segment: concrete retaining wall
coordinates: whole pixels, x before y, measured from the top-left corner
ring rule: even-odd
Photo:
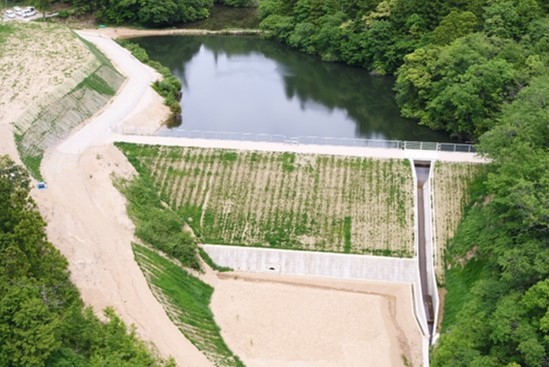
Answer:
[[[245,247],[205,244],[203,248],[217,265],[230,267],[236,271],[275,273],[294,275],[302,275],[381,281],[405,283],[416,283],[417,259],[408,259],[374,256],[326,253]]]
[[[414,223],[414,259],[416,260],[413,284],[413,295],[414,313],[419,326],[424,336],[428,337],[429,333],[425,310],[423,300],[420,275],[419,263],[418,259],[419,253],[418,213],[418,203],[417,196],[418,180],[415,168],[414,161],[410,159],[410,168],[412,172],[413,180],[413,190],[414,194],[413,199]]]
[[[433,326],[433,333],[431,341],[434,344],[438,338],[438,335],[436,329],[439,317],[440,300],[438,294],[438,290],[435,273],[436,259],[436,243],[435,222],[435,215],[433,201],[432,184],[435,172],[435,162],[431,162],[429,178],[424,187],[425,221],[425,238],[427,262],[427,269],[429,274],[428,281],[429,294],[431,295],[434,315]]]

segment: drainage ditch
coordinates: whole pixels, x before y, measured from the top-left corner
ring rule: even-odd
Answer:
[[[418,227],[418,255],[422,297],[428,325],[429,338],[431,339],[433,334],[434,314],[432,296],[429,292],[428,281],[428,276],[427,261],[432,260],[427,258],[426,251],[425,228],[425,220],[424,185],[429,178],[430,167],[431,161],[414,161],[414,165],[417,179],[417,191]]]

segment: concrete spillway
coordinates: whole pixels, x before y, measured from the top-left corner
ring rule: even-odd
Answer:
[[[428,255],[432,251],[428,251],[426,242],[426,230],[425,208],[424,185],[428,182],[430,169],[430,162],[419,161],[415,161],[414,164],[416,172],[417,182],[417,209],[418,241],[418,260],[421,290],[425,315],[427,322],[430,339],[433,335],[434,314],[433,301],[433,285],[429,283],[431,276],[431,259]]]

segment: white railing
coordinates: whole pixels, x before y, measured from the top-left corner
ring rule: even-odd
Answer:
[[[355,138],[335,137],[305,136],[288,136],[280,134],[248,133],[221,131],[192,130],[174,129],[161,129],[156,132],[157,136],[179,137],[183,138],[223,140],[244,141],[265,142],[282,143],[296,145],[318,145],[349,146],[369,148],[401,149],[412,150],[422,150],[452,152],[476,153],[475,145],[467,144],[430,142],[411,141]],[[142,130],[136,128],[116,127],[115,131],[122,134],[137,135],[150,135],[150,131]]]

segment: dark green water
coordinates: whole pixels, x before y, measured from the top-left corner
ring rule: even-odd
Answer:
[[[183,111],[180,129],[278,134],[289,136],[311,136],[434,141],[450,141],[448,136],[417,125],[417,123],[400,117],[392,89],[394,80],[387,77],[373,77],[365,70],[332,63],[325,63],[276,43],[252,37],[210,36],[195,37],[167,36],[140,38],[134,40],[147,50],[151,58],[159,61],[170,68],[183,83],[183,97],[181,103]]]

